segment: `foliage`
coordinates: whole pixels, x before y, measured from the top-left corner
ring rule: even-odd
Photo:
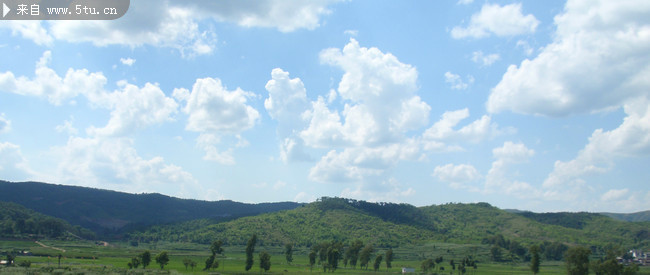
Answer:
[[[368,268],[368,264],[370,260],[371,255],[374,251],[374,249],[372,245],[368,244],[362,249],[359,256],[360,264],[361,268],[363,268],[367,269]]]
[[[391,269],[392,267],[393,256],[393,252],[392,247],[385,252],[385,259],[387,267],[387,269]]]
[[[535,274],[539,273],[540,269],[540,262],[539,247],[535,245],[532,245],[529,250],[531,255],[531,261],[530,265],[531,271]]]
[[[359,240],[355,240],[355,241],[351,243],[345,253],[345,262],[349,261],[350,265],[354,268],[356,268],[356,266],[359,256],[360,251],[364,246],[363,242]]]
[[[246,255],[245,270],[247,271],[251,269],[254,263],[253,256],[254,251],[256,243],[257,243],[257,235],[253,234],[251,238],[248,241],[246,247]]]
[[[426,273],[430,270],[434,269],[435,265],[436,265],[433,259],[430,258],[425,260],[421,263],[421,268],[424,273]],[[452,264],[451,264],[452,266],[454,265]]]
[[[210,252],[211,250],[212,255],[221,254],[223,253],[223,247],[222,249],[223,241],[219,240],[217,240],[212,243],[210,247]]]
[[[264,270],[265,272],[269,270],[270,270],[271,264],[271,256],[267,251],[263,251],[259,254],[260,262],[260,269]]]
[[[374,271],[377,271],[380,267],[383,257],[381,254],[379,255],[377,255],[373,264]]]
[[[0,237],[41,236],[51,238],[61,238],[67,236],[69,231],[73,235],[91,239],[95,237],[93,232],[78,226],[73,226],[63,220],[35,212],[20,205],[13,203],[0,201]]]
[[[316,261],[316,252],[313,250],[311,250],[308,256],[309,260],[310,270],[312,269]]]
[[[253,204],[247,204],[226,200],[213,202],[175,198],[159,194],[133,194],[83,187],[58,185],[35,182],[9,182],[0,180],[0,201],[12,202],[26,206],[40,213],[65,220],[74,225],[78,225],[91,230],[98,234],[113,233],[120,233],[128,230],[156,224],[161,224],[206,218],[217,219],[226,219],[230,217],[240,217],[297,208],[302,204],[290,202]]]
[[[579,246],[569,248],[565,254],[565,258],[567,271],[569,275],[587,275],[589,272],[589,255],[591,254],[591,250],[587,248]]]
[[[160,265],[161,269],[164,269],[164,266],[168,264],[169,262],[169,257],[167,252],[166,251],[162,251],[155,257],[155,261]]]
[[[151,260],[151,255],[149,251],[147,250],[140,255],[142,266],[146,269],[146,267],[150,264]]]
[[[291,264],[293,260],[293,244],[289,243],[288,243],[286,244],[285,245],[285,250],[284,255],[285,253],[285,258],[288,264]]]

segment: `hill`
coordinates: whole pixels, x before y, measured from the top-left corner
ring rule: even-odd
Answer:
[[[279,245],[290,242],[307,246],[322,242],[335,240],[345,242],[358,239],[378,246],[391,247],[414,244],[419,245],[433,242],[478,243],[497,245],[507,249],[524,246],[534,243],[578,244],[598,246],[604,246],[608,244],[618,244],[628,247],[650,247],[649,223],[635,223],[618,221],[599,214],[589,214],[587,218],[578,219],[584,223],[578,229],[572,224],[556,224],[539,221],[534,218],[501,210],[486,203],[468,204],[451,204],[422,207],[415,207],[407,204],[373,203],[337,198],[323,198],[318,201],[296,209],[245,217],[225,222],[202,220],[186,222],[172,225],[156,226],[142,232],[133,232],[127,237],[140,241],[185,241],[207,243],[219,239],[230,245],[243,245],[250,236],[255,233],[262,244]],[[570,219],[573,214],[567,213],[562,215]]]
[[[650,222],[650,210],[646,211],[639,212],[626,214],[620,213],[609,213],[605,212],[600,214],[602,214],[611,217],[618,220],[634,222]]]
[[[41,237],[58,238],[73,235],[80,238],[94,238],[94,232],[78,226],[72,226],[66,221],[49,216],[41,214],[17,204],[8,202],[0,202],[0,237],[7,238]]]
[[[83,187],[59,185],[34,182],[14,182],[0,181],[0,201],[17,203],[40,213],[65,220],[74,225],[78,225],[92,230],[99,234],[118,233],[145,226],[206,218],[219,219],[228,219],[282,210],[293,209],[301,205],[297,203],[287,202],[252,204],[241,203],[228,200],[216,201],[204,201],[176,198],[158,194],[134,194]]]

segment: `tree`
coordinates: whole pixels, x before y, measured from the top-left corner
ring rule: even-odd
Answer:
[[[212,268],[213,268],[214,263],[217,262],[217,268],[218,266],[218,261],[216,261],[216,256],[213,254],[207,258],[205,262],[205,266],[204,270],[208,270]]]
[[[131,266],[134,268],[138,268],[141,262],[139,258],[137,257],[133,257],[131,260]]]
[[[568,249],[565,254],[565,258],[567,271],[569,275],[587,275],[589,272],[589,256],[592,252],[587,248],[580,246],[576,246]]]
[[[491,255],[491,259],[496,262],[498,262],[502,261],[502,255],[501,248],[496,245],[493,245],[490,251]]]
[[[218,254],[222,254],[223,253],[223,249],[222,247],[223,243],[221,240],[217,240],[212,243],[210,249],[212,254],[214,255]]]
[[[254,263],[253,256],[254,251],[257,240],[257,238],[256,234],[253,234],[251,238],[248,240],[246,248],[246,255],[245,270],[247,271],[251,269]]]
[[[18,266],[28,268],[31,266],[31,261],[27,260],[25,260],[21,262],[18,265]]]
[[[162,271],[163,268],[164,270],[164,266],[168,264],[169,260],[169,257],[167,252],[166,251],[162,251],[155,257],[155,261],[160,265]]]
[[[364,246],[363,242],[359,240],[355,240],[350,246],[347,250],[345,254],[345,257],[353,267],[354,268],[356,268],[356,266],[359,256],[360,251]]]
[[[196,267],[197,263],[193,260],[190,261],[191,270],[194,271],[192,270]]]
[[[435,263],[433,259],[427,259],[421,263],[421,269],[422,269],[424,273],[426,273],[430,270],[434,268],[435,268]]]
[[[338,262],[341,257],[341,254],[339,248],[340,246],[336,243],[332,243],[328,249],[327,252],[327,266],[332,272],[336,270],[338,267]]]
[[[6,265],[7,267],[11,266],[15,258],[15,254],[14,256],[13,252],[9,252],[8,254],[7,252],[6,261]],[[60,264],[59,265],[60,267]]]
[[[266,273],[269,269],[270,271],[271,263],[271,257],[269,253],[265,251],[263,251],[259,254],[260,262],[260,268],[264,270]]]
[[[368,244],[361,250],[359,257],[359,259],[361,262],[360,264],[363,269],[364,266],[367,270],[368,266],[368,262],[369,264],[371,254],[374,252],[374,247],[373,249],[372,245]]]
[[[540,269],[540,262],[539,247],[536,245],[532,245],[529,250],[532,256],[531,261],[530,267],[533,274],[535,274],[539,273]]]
[[[287,262],[290,265],[292,263],[293,259],[293,244],[289,243],[288,243],[286,244],[285,245],[285,258]]]
[[[373,267],[375,272],[379,269],[382,261],[383,256],[380,254],[381,255],[377,255],[374,262]]]
[[[311,250],[308,256],[309,258],[310,271],[312,269],[316,261],[316,252],[313,250]]]
[[[450,263],[450,264],[452,268],[452,270],[455,270],[456,268],[453,258],[452,260],[451,258]]]
[[[389,248],[385,253],[385,258],[387,269],[391,269],[392,268],[393,254],[392,248]]]
[[[150,264],[151,260],[151,255],[149,251],[147,250],[143,252],[140,257],[141,258],[141,262],[143,266],[143,268],[146,268]]]
[[[188,258],[184,258],[183,261],[183,263],[186,269],[187,270],[191,262],[192,261]]]

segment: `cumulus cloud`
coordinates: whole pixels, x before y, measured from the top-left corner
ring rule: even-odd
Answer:
[[[57,125],[55,128],[56,131],[60,133],[66,133],[69,135],[77,135],[78,133],[78,129],[77,129],[72,125],[73,121],[73,118],[69,119],[71,120],[65,120],[62,125]]]
[[[493,156],[495,160],[492,165],[486,176],[485,192],[501,192],[523,198],[531,198],[539,196],[539,191],[529,183],[512,179],[512,166],[525,162],[531,157],[535,155],[535,151],[526,147],[523,143],[515,143],[508,141],[501,147],[493,148]]]
[[[441,151],[457,151],[463,149],[457,144],[467,142],[477,143],[487,138],[498,135],[502,132],[499,128],[497,124],[492,122],[490,117],[486,115],[458,129],[454,129],[460,122],[469,117],[469,110],[466,108],[454,111],[447,111],[441,116],[440,120],[433,124],[430,128],[426,129],[422,135],[422,142],[424,150]]]
[[[191,92],[186,89],[176,89],[172,95],[176,98],[187,102],[182,111],[189,116],[186,126],[186,130],[202,133],[196,144],[207,152],[203,159],[216,161],[223,164],[234,164],[234,160],[231,148],[219,153],[216,146],[222,136],[234,136],[239,137],[240,133],[253,127],[259,120],[259,111],[247,104],[248,98],[254,96],[253,93],[244,91],[240,88],[230,91],[222,85],[221,80],[217,78],[196,79]]]
[[[650,11],[650,3],[634,1],[618,1],[614,3],[607,1],[570,0],[566,4],[563,12],[553,19],[557,29],[552,42],[541,49],[538,55],[531,60],[526,59],[519,66],[511,65],[498,84],[493,88],[486,104],[487,110],[492,113],[506,111],[555,117],[614,110],[622,107],[626,116],[621,125],[610,131],[599,129],[594,131],[583,149],[579,151],[574,159],[556,161],[553,170],[544,181],[545,197],[553,199],[572,200],[591,188],[586,177],[609,171],[620,158],[650,155],[650,77],[650,57],[646,53],[650,51],[650,20],[647,15]]]
[[[150,159],[145,159],[139,156],[133,145],[133,140],[128,138],[96,137],[88,138],[70,137],[66,145],[54,147],[51,153],[55,157],[58,164],[54,176],[57,182],[129,192],[159,192],[181,196],[188,196],[194,192],[196,181],[190,174],[180,167],[172,164],[167,164],[162,157],[154,157]]]
[[[156,85],[147,82],[144,87],[140,88],[134,85],[124,82],[120,82],[119,85],[121,90],[108,94],[104,103],[112,110],[110,119],[105,127],[101,128],[90,127],[87,132],[92,135],[121,136],[150,125],[162,123],[173,120],[171,116],[177,112],[178,105],[174,99],[167,97],[161,89]]]
[[[461,76],[457,74],[454,74],[448,71],[444,74],[445,80],[445,82],[450,84],[451,89],[458,90],[464,90],[468,88],[474,81],[474,79],[472,76],[468,76],[466,82],[463,81]]]
[[[616,108],[641,95],[647,95],[650,87],[650,55],[646,54],[650,49],[650,20],[647,15],[650,11],[650,3],[634,1],[618,1],[614,3],[607,1],[570,0],[566,4],[564,12],[554,18],[557,28],[554,41],[543,48],[536,58],[524,60],[519,66],[511,65],[500,81],[492,90],[487,103],[487,110],[492,113],[511,111],[518,113],[551,116],[566,116],[572,114],[596,112]]]
[[[451,36],[456,39],[469,38],[482,38],[487,37],[493,34],[497,36],[511,36],[529,33],[534,33],[539,23],[533,14],[523,15],[521,2],[503,6],[496,4],[489,4],[487,3],[482,6],[480,13],[473,14],[467,27],[456,26],[451,31]]]
[[[124,65],[128,66],[132,66],[136,61],[135,59],[129,58],[120,58],[120,62]]]
[[[421,100],[415,93],[417,89],[417,70],[410,65],[402,63],[390,53],[382,53],[379,49],[361,47],[356,40],[350,38],[350,42],[342,50],[334,48],[324,50],[319,54],[322,63],[338,67],[345,72],[338,86],[337,93],[346,103],[343,110],[340,114],[337,110],[330,110],[323,97],[313,102],[311,111],[306,113],[304,117],[310,121],[308,128],[300,133],[307,145],[315,147],[344,146],[375,146],[397,141],[403,138],[406,131],[416,129],[423,126],[427,123],[430,106]],[[344,118],[342,122],[341,114]]]
[[[480,64],[483,66],[489,66],[491,65],[500,59],[500,55],[498,54],[489,54],[485,55],[482,51],[476,51],[472,53],[472,57],[471,60],[476,63]]]
[[[650,155],[650,100],[644,98],[625,105],[624,110],[627,115],[620,126],[610,131],[599,129],[593,132],[587,144],[577,155],[574,159],[567,161],[556,161],[553,170],[544,181],[544,186],[550,190],[548,195],[553,196],[569,189],[582,188],[586,183],[584,177],[609,171],[614,165],[616,160],[627,157],[644,156]]]
[[[601,200],[606,201],[619,200],[623,197],[628,194],[629,190],[630,189],[625,188],[623,189],[611,189],[603,194],[601,197]]]
[[[51,57],[51,51],[45,51],[43,55],[36,64],[35,75],[33,79],[24,76],[16,77],[11,71],[0,73],[0,91],[10,92],[16,94],[34,96],[43,98],[47,98],[49,102],[55,105],[62,105],[65,101],[80,95],[86,96],[91,103],[100,104],[103,100],[102,96],[105,94],[103,88],[107,81],[106,77],[101,73],[90,73],[85,69],[68,69],[64,77],[60,76],[52,69],[48,67]]]
[[[190,2],[177,0],[169,1],[143,0],[132,2],[127,13],[120,20],[97,21],[55,21],[44,23],[40,21],[11,22],[2,25],[11,29],[14,35],[20,34],[23,38],[31,40],[40,45],[51,45],[54,39],[69,42],[88,42],[97,46],[120,45],[135,47],[146,45],[178,49],[183,56],[193,56],[212,53],[216,46],[216,35],[208,28],[202,28],[198,25],[209,21],[233,23],[243,27],[256,27],[273,28],[283,32],[290,32],[300,29],[314,29],[321,25],[321,18],[331,13],[329,6],[339,0],[300,1],[265,0],[261,1],[194,1]]]
[[[0,134],[9,132],[11,129],[11,122],[10,120],[6,118],[4,113],[0,113]]]
[[[482,176],[474,166],[467,164],[463,164],[455,165],[450,163],[442,166],[436,166],[432,175],[437,178],[441,181],[449,183],[451,187],[456,188],[466,188],[471,189],[475,191],[478,190],[476,187],[472,187],[468,186],[469,183],[474,182],[482,178]]]
[[[34,174],[30,168],[26,159],[23,155],[18,145],[8,142],[0,142],[0,177],[5,180],[20,181],[27,180],[34,175]]]

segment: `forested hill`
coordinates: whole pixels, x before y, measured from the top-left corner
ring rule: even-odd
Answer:
[[[217,222],[209,220],[198,220],[163,226],[155,226],[143,232],[133,232],[127,237],[134,241],[147,242],[163,240],[207,243],[217,240],[223,240],[226,244],[243,245],[252,234],[257,234],[259,241],[264,245],[280,245],[290,242],[299,245],[310,245],[325,241],[336,240],[346,242],[358,239],[379,246],[390,247],[433,242],[477,243],[514,247],[516,242],[525,245],[535,243],[577,244],[603,246],[610,244],[617,244],[629,247],[650,248],[650,223],[637,223],[620,221],[598,214],[589,214],[587,218],[580,218],[584,223],[578,228],[572,224],[555,224],[501,210],[486,203],[468,204],[451,204],[417,207],[406,204],[374,203],[338,198],[323,198],[318,201],[296,209],[241,218],[225,222]],[[577,219],[585,215],[581,213],[575,213]],[[569,218],[574,214],[564,213]]]
[[[42,237],[55,238],[59,238],[67,236],[75,238],[82,238],[91,239],[95,237],[92,231],[76,226],[71,225],[64,220],[41,214],[17,204],[8,202],[0,202],[0,237],[7,238],[25,238],[33,237],[37,238]]]
[[[650,210],[646,211],[639,212],[626,214],[620,213],[600,213],[602,214],[619,220],[635,222],[648,221],[650,221]]]
[[[205,218],[227,219],[296,208],[301,204],[288,202],[249,204],[225,200],[213,202],[175,198],[159,194],[135,194],[81,187],[50,184],[35,182],[14,182],[0,181],[0,201],[17,203],[38,212],[65,220],[74,225],[78,225],[92,230],[98,233],[115,232],[125,229],[148,225],[176,222]]]

